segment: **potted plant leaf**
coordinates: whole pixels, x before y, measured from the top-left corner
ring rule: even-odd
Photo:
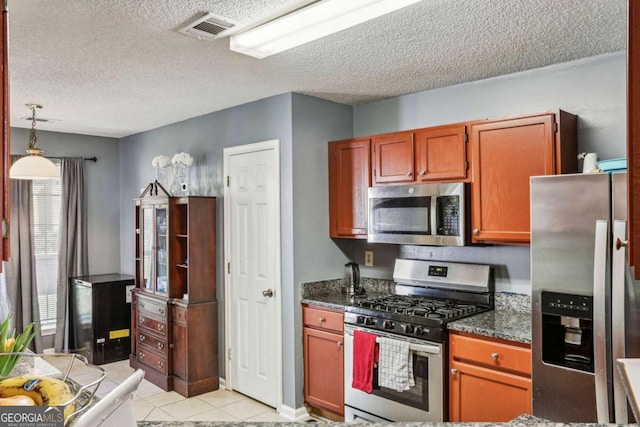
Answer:
[[[0,351],[4,352],[0,354],[0,378],[8,376],[11,372],[21,356],[19,353],[26,351],[31,342],[34,338],[37,332],[33,322],[29,323],[21,333],[16,334],[15,328],[9,336],[9,325],[11,316],[10,314],[0,326]]]

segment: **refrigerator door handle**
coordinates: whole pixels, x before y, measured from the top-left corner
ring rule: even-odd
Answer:
[[[618,359],[624,358],[626,354],[625,347],[625,297],[626,245],[622,243],[626,241],[626,221],[615,220],[613,230],[612,273],[612,307],[611,311],[612,315],[612,359],[614,362]],[[616,375],[616,370],[614,370],[613,375],[615,422],[619,424],[628,424],[628,419],[627,404],[625,391],[620,375]]]
[[[609,222],[605,220],[596,220],[595,237],[594,266],[593,313],[594,346],[595,392],[597,416],[597,422],[601,424],[608,424],[610,420],[609,416],[607,355],[606,342],[606,298],[608,250]]]

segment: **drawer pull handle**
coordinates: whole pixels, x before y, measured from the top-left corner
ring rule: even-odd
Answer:
[[[326,319],[322,317],[321,316],[318,320],[319,324],[320,323],[326,322]]]
[[[452,368],[451,371],[451,373],[454,377],[457,374],[458,370],[456,368]]]
[[[143,309],[145,307],[145,303],[144,302],[140,302],[140,305]]]
[[[146,337],[145,335],[141,334],[140,333],[139,340],[141,342],[145,341]]]
[[[139,357],[142,361],[145,357],[145,353],[144,352],[141,352],[139,353]]]
[[[162,324],[158,324],[157,328],[159,332],[160,331],[163,331],[164,329],[164,325]]]
[[[164,343],[158,343],[157,346],[159,350],[163,350],[164,348]]]
[[[498,353],[491,353],[491,357],[493,360],[497,360],[499,356]]]
[[[160,361],[157,364],[160,369],[163,369],[164,367],[164,362]]]
[[[145,318],[141,317],[140,319],[139,317],[139,322],[140,324],[144,324],[145,322]]]
[[[163,315],[165,314],[165,309],[163,308],[159,308],[159,313]]]

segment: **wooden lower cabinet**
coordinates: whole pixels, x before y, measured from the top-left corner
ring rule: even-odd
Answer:
[[[449,422],[506,422],[522,414],[530,414],[532,402],[531,385],[531,352],[529,346],[496,339],[456,333],[450,336],[449,384]]]
[[[344,372],[343,319],[343,313],[325,310],[303,306],[303,312],[304,326],[303,330],[304,362],[304,401],[313,407],[329,411],[340,416],[344,416]]]

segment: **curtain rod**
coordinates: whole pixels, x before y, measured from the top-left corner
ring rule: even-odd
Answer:
[[[95,156],[91,157],[86,157],[83,159],[87,161],[91,161],[95,163],[96,163],[98,159],[96,158],[98,157]],[[50,156],[46,156],[46,158],[53,159],[61,160],[62,158],[63,157]]]

